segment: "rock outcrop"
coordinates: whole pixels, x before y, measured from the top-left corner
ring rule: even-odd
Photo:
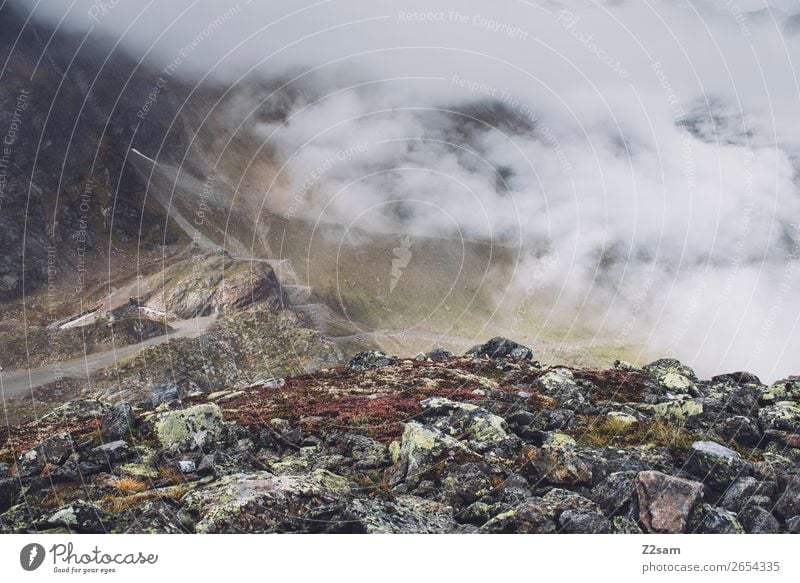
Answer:
[[[561,533],[789,533],[800,529],[800,459],[793,418],[799,397],[794,380],[765,386],[754,375],[739,372],[704,380],[676,360],[660,360],[639,370],[629,364],[605,371],[541,366],[516,344],[496,339],[462,357],[438,351],[409,360],[374,352],[360,354],[347,365],[215,391],[173,395],[112,406],[91,398],[67,403],[33,424],[14,427],[3,434],[0,455],[0,529],[4,532],[102,532]]]

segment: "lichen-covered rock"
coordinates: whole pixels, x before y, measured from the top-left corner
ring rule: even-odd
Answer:
[[[453,353],[443,348],[438,348],[433,350],[426,353],[421,353],[416,356],[415,360],[427,360],[435,362],[443,361],[453,357],[454,355]]]
[[[191,524],[186,524],[181,521],[181,514],[176,503],[164,500],[145,501],[141,506],[136,509],[129,523],[122,525],[120,532],[126,534],[183,534],[192,532]]]
[[[719,420],[713,427],[715,433],[724,439],[730,442],[735,442],[745,446],[757,446],[763,437],[762,433],[755,420],[749,417],[743,416],[734,416]]]
[[[223,420],[221,410],[216,404],[209,403],[198,405],[185,409],[166,412],[159,416],[155,424],[155,430],[162,447],[168,450],[178,451],[205,450],[211,448],[216,440],[220,437]]]
[[[78,399],[66,403],[54,409],[42,418],[42,421],[83,421],[97,419],[103,419],[106,415],[109,409],[108,405],[97,399]]]
[[[580,387],[574,379],[573,373],[569,369],[563,368],[556,368],[545,373],[538,378],[534,384],[534,388],[543,394],[556,399],[562,406],[569,407],[573,409],[586,401],[586,391]]]
[[[739,477],[751,473],[748,465],[737,452],[712,441],[697,441],[692,444],[692,452],[686,463],[686,470],[710,488],[714,490],[723,490],[729,486]]]
[[[743,534],[745,531],[734,513],[728,510],[707,504],[702,504],[695,509],[690,519],[689,528],[689,532],[704,534]]]
[[[760,481],[753,477],[749,476],[745,476],[736,479],[725,491],[719,502],[719,506],[733,512],[737,512],[747,504],[755,497],[766,497],[768,503],[775,494],[776,488],[776,483],[770,482]]]
[[[20,484],[18,480],[13,478],[0,478],[0,513],[4,512],[13,505],[16,496],[20,490]]]
[[[384,367],[388,366],[397,362],[397,358],[378,351],[367,351],[356,354],[352,357],[348,364],[349,368],[356,371],[362,371],[368,369]]]
[[[251,474],[234,474],[225,476],[208,486],[191,491],[183,498],[183,508],[196,521],[195,530],[199,533],[239,533],[314,532],[348,530],[343,520],[343,511],[351,491],[349,484],[344,478],[324,470],[317,470],[308,475],[290,476],[275,476],[267,472],[259,472]]]
[[[515,508],[494,517],[483,525],[480,529],[480,533],[539,534],[552,534],[556,532],[556,524],[551,511],[543,502],[541,498],[533,497],[523,502]]]
[[[756,375],[746,371],[739,371],[715,376],[711,377],[711,382],[715,384],[718,383],[729,383],[741,385],[752,384],[757,385],[761,385],[761,381]]]
[[[448,435],[465,438],[468,446],[475,451],[482,452],[506,442],[509,438],[507,423],[503,418],[493,414],[478,406],[467,403],[455,402],[448,399],[436,397],[424,400],[420,403],[425,410],[424,419],[429,425]]]
[[[542,482],[558,485],[572,485],[589,484],[591,480],[591,471],[588,465],[573,452],[566,448],[548,445],[538,447],[524,446],[522,453],[522,472],[531,480],[536,483]]]
[[[354,521],[354,531],[370,534],[382,533],[391,534],[406,534],[411,533],[428,534],[457,532],[459,526],[453,517],[453,508],[428,499],[407,495],[401,495],[389,500],[370,499],[353,501],[347,512]]]
[[[704,409],[702,401],[698,399],[686,399],[684,400],[676,400],[659,403],[651,406],[649,408],[655,416],[678,421],[683,421],[690,417],[701,415]]]
[[[657,378],[660,385],[670,392],[677,393],[685,393],[687,394],[695,392],[695,387],[693,382],[686,376],[673,372],[669,372]]]
[[[737,513],[737,518],[747,533],[754,534],[776,534],[780,532],[780,524],[776,518],[766,509],[756,504],[748,503]]]
[[[179,400],[180,396],[180,391],[177,383],[173,380],[169,380],[169,381],[154,388],[151,394],[151,402],[154,407]]]
[[[759,402],[763,405],[768,405],[783,401],[789,401],[800,402],[800,380],[796,377],[790,377],[792,378],[779,381],[768,387],[762,387],[759,396]]]
[[[703,494],[703,484],[653,471],[645,471],[637,474],[635,481],[637,491],[640,514],[640,520],[647,532],[656,533],[681,533],[685,531],[690,514]]]
[[[111,441],[127,439],[130,435],[134,419],[132,406],[128,403],[120,403],[109,410],[101,425],[101,430],[105,438]]]
[[[483,344],[472,347],[466,353],[467,356],[475,356],[479,357],[484,356],[493,359],[501,359],[511,357],[516,359],[529,360],[533,357],[531,349],[506,338],[500,337],[496,337]]]
[[[416,486],[428,472],[432,470],[441,462],[447,459],[464,461],[479,460],[480,457],[455,439],[434,428],[426,426],[416,422],[408,422],[405,427],[401,442],[398,462],[388,470],[390,482],[394,484],[404,481],[411,487]]]
[[[574,510],[566,510],[558,518],[559,533],[570,534],[608,534],[612,532],[612,527],[610,521],[600,512],[576,509]]]
[[[463,464],[455,464],[445,470],[440,477],[443,498],[449,503],[462,507],[470,504],[491,493],[493,489],[493,473],[489,464],[484,462],[468,462]]]
[[[116,522],[113,516],[103,510],[94,503],[78,500],[61,507],[50,513],[39,523],[38,528],[43,529],[62,527],[77,533],[107,533],[113,530]]]
[[[647,375],[656,380],[659,380],[669,374],[680,375],[688,379],[693,381],[697,379],[694,370],[675,359],[667,358],[663,358],[645,365],[642,369]]]
[[[591,498],[609,515],[615,515],[623,513],[628,507],[634,498],[635,492],[634,480],[637,474],[636,471],[629,470],[611,473],[602,481],[593,488],[591,494]]]
[[[63,432],[54,435],[42,441],[34,448],[22,453],[17,463],[17,476],[23,479],[37,476],[48,466],[61,466],[74,451],[75,445],[69,433]]]
[[[759,421],[764,430],[771,430],[786,431],[794,433],[800,432],[800,404],[790,401],[780,401],[772,405],[766,406],[760,410],[758,415]]]
[[[786,481],[786,484],[778,496],[774,508],[775,514],[786,519],[800,515],[800,475],[790,475]]]

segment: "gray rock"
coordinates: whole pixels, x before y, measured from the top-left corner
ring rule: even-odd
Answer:
[[[616,534],[644,534],[636,521],[628,517],[620,516],[611,518],[612,532]]]
[[[558,520],[559,528],[558,532],[566,534],[607,534],[612,532],[612,526],[609,520],[602,514],[598,512],[577,509],[575,510],[566,510],[559,516]]]
[[[480,528],[480,533],[544,534],[552,534],[556,532],[556,526],[552,511],[542,499],[534,497],[523,502],[513,509],[495,516]]]
[[[775,534],[780,532],[780,525],[777,519],[766,509],[753,504],[748,504],[737,513],[737,518],[744,528],[747,533],[754,534]]]
[[[545,445],[540,448],[528,446],[523,447],[522,456],[522,473],[534,483],[548,483],[556,485],[590,485],[592,476],[590,467],[579,457],[575,453],[564,447]]]
[[[348,366],[351,370],[358,371],[389,366],[398,362],[397,358],[378,351],[366,351],[357,354],[349,361]]]
[[[323,470],[316,470],[308,475],[284,476],[275,476],[267,472],[258,472],[250,474],[234,474],[222,477],[208,486],[191,491],[183,498],[183,508],[193,519],[197,533],[265,533],[288,532],[329,532],[344,531],[353,524],[345,519],[344,508],[352,492],[348,483],[344,478]]]
[[[689,532],[705,534],[741,534],[745,532],[738,520],[735,513],[725,509],[716,507],[709,504],[703,504],[695,509],[690,520],[689,528]]]
[[[0,513],[4,512],[12,506],[16,496],[20,491],[20,484],[18,480],[14,478],[0,478]]]
[[[197,468],[195,462],[191,460],[178,460],[178,468],[180,472],[186,474],[190,474],[195,472]]]
[[[703,491],[703,485],[699,483],[654,471],[646,471],[638,473],[635,480],[640,512],[640,520],[648,533],[670,533],[675,534],[684,532],[688,523],[689,516],[702,495]]]
[[[104,419],[110,407],[97,399],[78,399],[66,403],[56,408],[42,418],[42,421],[86,421],[96,419]]]
[[[773,510],[777,516],[786,519],[800,515],[800,475],[790,475],[788,478],[785,486],[777,499]]]
[[[114,441],[129,438],[134,417],[132,408],[129,403],[120,403],[109,410],[101,425],[101,430],[106,439]]]
[[[433,350],[426,353],[422,353],[416,356],[415,360],[429,360],[434,362],[438,362],[446,360],[453,357],[455,355],[453,353],[443,348],[438,348]]]
[[[473,404],[457,402],[438,397],[424,400],[420,403],[424,409],[423,420],[429,425],[448,435],[465,439],[468,447],[477,452],[483,452],[500,445],[509,440],[508,427],[506,422],[503,418],[493,414],[484,409]]]
[[[398,462],[387,471],[387,478],[391,486],[405,481],[409,487],[416,487],[425,477],[427,473],[433,470],[441,462],[447,459],[458,459],[463,462],[471,460],[476,461],[482,458],[467,448],[460,442],[455,439],[432,427],[428,427],[416,422],[408,422],[405,427],[400,446]]]
[[[657,380],[669,374],[674,374],[683,376],[694,382],[697,378],[693,369],[683,364],[678,360],[669,358],[663,358],[650,363],[644,366],[642,370],[649,376]]]
[[[635,494],[635,488],[634,481],[637,471],[628,471],[614,472],[609,475],[592,489],[591,497],[603,510],[607,515],[617,515],[625,512],[634,498]]]
[[[180,397],[180,393],[177,384],[173,381],[168,381],[168,382],[155,388],[152,392],[151,397],[151,402],[154,407],[156,407],[162,404],[178,401]]]
[[[17,463],[17,476],[22,479],[29,478],[39,475],[47,465],[58,466],[62,465],[74,450],[75,445],[69,433],[63,432],[54,435],[42,441],[34,448],[23,453]]]
[[[750,468],[737,452],[713,441],[697,441],[692,444],[692,452],[686,463],[686,470],[713,490],[724,490],[729,486],[739,477],[751,473]]]
[[[800,516],[796,516],[791,518],[786,521],[786,529],[788,533],[793,534],[800,534]]]
[[[749,417],[741,416],[734,416],[719,420],[714,426],[714,431],[724,439],[730,442],[735,442],[745,446],[755,446],[762,440],[762,434],[760,429],[755,421]]]
[[[586,402],[586,391],[581,388],[574,379],[572,372],[568,369],[560,368],[549,371],[540,376],[534,383],[534,388],[546,395],[555,398],[563,407],[567,407],[573,409],[581,405]]]
[[[738,372],[727,373],[722,375],[718,375],[711,378],[711,383],[724,383],[726,382],[740,385],[751,384],[760,385],[761,383],[760,379],[755,375],[746,371],[736,371]]]
[[[737,512],[755,497],[767,497],[768,502],[775,493],[776,485],[771,482],[762,482],[753,477],[745,476],[736,479],[728,488],[724,493],[719,502],[719,506],[733,512]]]
[[[370,534],[382,533],[393,534],[419,533],[424,534],[443,534],[456,532],[459,526],[453,517],[453,509],[437,502],[414,496],[402,495],[389,500],[366,499],[353,501],[349,508],[349,512],[356,524],[355,531]]]
[[[206,450],[212,447],[215,441],[220,437],[222,429],[222,414],[220,409],[216,404],[208,403],[198,405],[185,409],[167,412],[158,416],[155,423],[155,430],[162,447],[168,450],[179,452],[197,450]]]
[[[114,517],[93,503],[82,500],[78,500],[60,507],[46,516],[38,526],[39,529],[61,527],[75,533],[108,533],[114,528],[115,522]]]
[[[800,433],[800,404],[789,401],[780,401],[772,405],[766,406],[760,410],[758,416],[760,424],[765,431],[770,430],[785,431],[793,433]]]
[[[532,358],[532,351],[528,348],[513,341],[502,337],[496,337],[481,345],[474,346],[466,352],[466,356],[480,357],[483,356],[493,359],[501,359],[511,357],[516,359],[529,360]]]

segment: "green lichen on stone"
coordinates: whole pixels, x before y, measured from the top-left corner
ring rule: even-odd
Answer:
[[[682,400],[680,401],[670,401],[653,405],[652,410],[656,416],[678,420],[683,420],[689,417],[699,415],[703,413],[703,404],[694,400]]]
[[[223,419],[220,408],[215,404],[207,403],[180,410],[167,412],[159,416],[155,424],[156,433],[161,444],[165,449],[182,451],[208,447],[219,437]]]

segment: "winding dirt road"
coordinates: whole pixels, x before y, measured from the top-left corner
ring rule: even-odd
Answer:
[[[19,396],[43,385],[54,382],[59,378],[67,378],[88,380],[92,374],[112,365],[138,352],[144,348],[164,343],[172,339],[196,337],[202,334],[214,320],[212,316],[176,321],[169,324],[173,329],[170,333],[148,339],[142,342],[129,345],[105,352],[97,353],[34,369],[0,371],[0,394],[3,399]]]

